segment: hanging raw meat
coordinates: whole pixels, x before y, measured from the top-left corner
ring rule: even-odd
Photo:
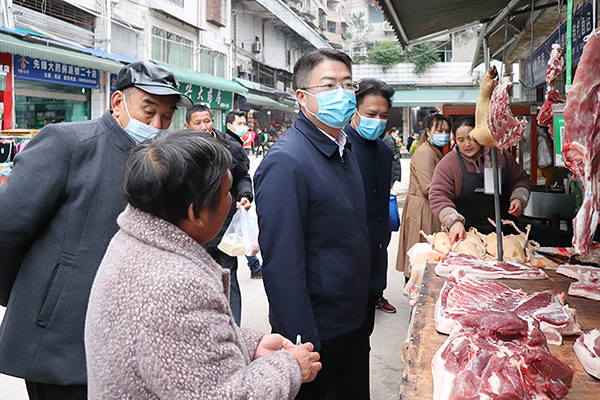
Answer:
[[[526,400],[561,399],[565,397],[572,385],[574,371],[566,364],[549,353],[547,345],[536,321],[521,318],[515,312],[494,312],[488,311],[462,316],[457,319],[447,340],[436,353],[432,361],[432,373],[434,381],[434,400],[517,399]]]
[[[537,117],[537,121],[540,126],[548,126],[551,134],[553,131],[553,115],[552,108],[553,104],[565,103],[556,87],[556,79],[561,74],[564,69],[566,64],[564,48],[557,44],[553,44],[546,73],[546,82],[547,88],[546,99]]]
[[[598,210],[599,206],[598,193],[600,162],[600,75],[598,68],[600,64],[600,28],[591,34],[584,48],[563,113],[565,122],[565,133],[563,145],[563,157],[565,161],[565,165],[581,183],[584,190],[583,201],[581,207],[573,221],[573,245],[578,253],[588,254],[594,233],[598,224]]]
[[[513,86],[512,76],[506,76],[501,81],[494,91],[490,101],[488,117],[488,126],[496,143],[496,147],[501,151],[506,149],[521,140],[521,134],[527,123],[526,118],[519,120],[514,117],[510,108],[508,101],[508,92]]]
[[[492,93],[498,82],[498,75],[496,67],[492,66],[487,72],[481,84],[479,93],[476,104],[475,127],[470,133],[470,137],[476,140],[480,144],[487,147],[493,147],[497,145],[488,126],[488,114]]]

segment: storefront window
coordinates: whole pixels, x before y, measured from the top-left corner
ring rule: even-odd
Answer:
[[[90,90],[83,88],[28,81],[15,79],[15,102],[16,128],[35,129],[40,129],[51,123],[85,121],[90,119]]]

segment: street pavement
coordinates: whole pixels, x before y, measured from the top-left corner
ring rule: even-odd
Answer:
[[[376,400],[392,400],[398,398],[402,371],[401,354],[403,343],[406,338],[410,312],[407,297],[403,295],[404,279],[403,275],[394,269],[398,243],[398,232],[393,232],[388,251],[389,266],[388,271],[388,286],[383,296],[399,310],[393,314],[387,314],[377,309],[374,332],[371,337],[371,399]],[[262,281],[250,279],[250,273],[245,257],[238,258],[238,278],[242,294],[242,327],[249,328],[264,332],[270,332],[270,327],[268,321],[268,304]],[[27,400],[28,398],[23,380],[0,374],[0,400]],[[410,159],[402,159],[403,181],[394,187],[398,195],[398,203],[401,215],[402,209],[408,188],[408,182],[410,167]],[[251,168],[251,175],[256,170],[262,158],[250,154]],[[0,306],[0,320],[4,314],[4,308]],[[255,216],[254,206],[250,212]]]

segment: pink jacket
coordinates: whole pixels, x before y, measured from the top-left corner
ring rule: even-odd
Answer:
[[[447,225],[443,220],[443,216],[440,216],[440,212],[448,207],[455,209],[454,201],[460,196],[462,189],[462,178],[463,176],[455,145],[455,148],[445,156],[438,164],[435,169],[431,183],[429,194],[429,198],[431,209],[434,215],[440,219],[443,225]],[[498,163],[500,167],[506,164],[507,183],[511,193],[510,200],[517,199],[521,201],[524,208],[527,204],[531,187],[530,178],[526,171],[520,166],[509,153],[507,157],[504,152],[498,152]],[[469,172],[483,172],[484,165],[488,165],[490,162],[489,149],[483,147],[483,151],[484,160],[482,164],[480,159],[474,160],[462,154],[466,167]]]
[[[118,218],[120,230],[112,240],[97,273],[92,289],[87,314],[85,330],[89,399],[269,399],[294,399],[301,385],[301,372],[298,360],[285,350],[276,351],[267,356],[253,360],[258,343],[263,335],[247,329],[239,329],[233,319],[229,304],[229,271],[221,269],[198,243],[174,225],[129,206]]]

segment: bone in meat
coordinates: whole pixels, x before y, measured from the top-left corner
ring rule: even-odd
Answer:
[[[487,147],[494,147],[497,145],[488,126],[488,112],[492,93],[498,82],[498,74],[495,66],[492,66],[487,72],[481,84],[479,94],[476,103],[475,127],[469,134],[471,138],[475,139],[478,143]]]
[[[598,193],[600,162],[600,75],[597,70],[600,63],[600,27],[590,35],[584,48],[563,113],[565,122],[565,133],[563,145],[563,154],[565,165],[581,183],[584,190],[583,202],[573,222],[573,245],[578,253],[588,254],[591,246],[592,238],[598,224],[598,210],[599,206]]]
[[[556,79],[561,74],[565,67],[566,63],[564,47],[553,43],[546,73],[546,81],[547,89],[545,102],[540,110],[537,117],[537,121],[540,126],[548,126],[551,134],[553,131],[553,113],[552,108],[553,104],[565,103],[556,87]]]
[[[502,79],[499,85],[495,89],[490,101],[488,117],[488,125],[499,150],[504,150],[521,140],[521,134],[527,123],[527,119],[518,120],[514,117],[508,103],[508,92],[513,86],[512,77],[508,76]]]

